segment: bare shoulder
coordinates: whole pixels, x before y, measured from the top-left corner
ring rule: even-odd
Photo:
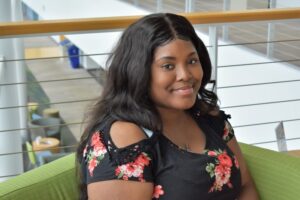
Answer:
[[[121,121],[117,121],[113,123],[110,130],[110,134],[113,141],[115,145],[119,148],[125,147],[138,142],[142,140],[147,138],[145,134],[141,128],[137,125],[133,123],[129,122]]]

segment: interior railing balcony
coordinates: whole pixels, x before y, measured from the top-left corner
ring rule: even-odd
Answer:
[[[33,55],[28,48],[17,49],[17,53],[0,55],[0,117],[1,121],[0,130],[0,163],[18,163],[13,160],[19,160],[24,169],[9,174],[9,169],[5,168],[7,174],[2,174],[0,167],[0,180],[4,180],[17,175],[44,162],[47,155],[41,154],[46,150],[37,148],[36,137],[41,138],[49,137],[58,139],[59,144],[53,147],[47,147],[52,156],[47,162],[68,152],[73,152],[82,131],[83,115],[87,105],[100,95],[103,81],[105,77],[105,61],[110,50],[124,28],[141,16],[116,17],[29,21],[0,23],[0,43],[4,48],[13,45],[18,48],[22,47],[21,40],[27,41],[37,37],[50,38],[55,47],[45,49],[48,54],[44,57]],[[221,108],[232,115],[231,122],[234,126],[237,139],[242,142],[280,151],[292,151],[300,149],[300,139],[299,135],[300,125],[300,59],[299,55],[300,33],[300,8],[290,9],[265,9],[241,11],[207,12],[183,13],[193,24],[209,50],[213,66],[212,80],[210,87],[218,93]],[[260,40],[251,40],[250,36],[259,32],[263,35]],[[288,34],[281,34],[280,29],[288,29],[293,31]],[[52,69],[48,71],[43,67],[50,62]],[[49,118],[60,119],[45,122],[40,119]],[[277,50],[283,46],[285,50],[280,54]],[[34,98],[35,91],[42,92]],[[78,51],[72,55],[71,49]],[[281,37],[274,37],[277,33]]]

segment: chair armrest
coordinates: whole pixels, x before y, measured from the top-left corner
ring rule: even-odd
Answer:
[[[4,182],[0,183],[0,199],[3,200],[19,199],[26,200],[40,199],[55,200],[78,199],[78,190],[75,172],[75,156],[73,152],[72,154],[59,159],[32,170],[10,179]]]
[[[300,159],[295,157],[290,156],[286,154],[265,149],[241,143],[240,144],[241,148],[251,174],[253,178],[257,188],[260,196],[262,200],[281,200],[285,199],[292,200],[300,200]]]

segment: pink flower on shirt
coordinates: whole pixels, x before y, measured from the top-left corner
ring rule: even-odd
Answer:
[[[150,158],[146,153],[142,152],[135,160],[135,161],[120,165],[115,169],[115,174],[119,179],[121,178],[124,180],[128,180],[128,178],[135,177],[133,178],[138,178],[138,180],[142,182],[146,181],[144,179],[143,172],[144,174],[144,168],[150,164]]]
[[[107,152],[107,150],[105,146],[102,142],[101,136],[99,131],[95,131],[97,132],[94,132],[91,138],[90,148],[91,149],[87,150],[88,145],[84,148],[83,152],[83,156],[86,157],[87,162],[88,166],[89,175],[92,176],[93,176],[93,171],[104,157]]]
[[[153,194],[152,198],[158,199],[160,196],[164,194],[164,191],[161,185],[156,185],[154,188]]]
[[[233,186],[231,182],[230,181],[233,164],[234,161],[235,164],[235,160],[233,161],[233,157],[232,159],[224,149],[223,152],[220,148],[219,150],[209,151],[207,151],[207,155],[213,157],[215,157],[215,161],[207,164],[206,169],[206,170],[209,174],[211,178],[215,178],[215,180],[213,184],[209,190],[209,192],[220,191],[222,191],[224,185],[228,185],[228,188],[232,188]]]

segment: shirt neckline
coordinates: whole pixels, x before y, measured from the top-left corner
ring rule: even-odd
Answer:
[[[165,135],[162,133],[160,134],[162,137],[169,145],[170,146],[177,151],[181,152],[182,153],[194,156],[206,156],[205,152],[207,152],[209,150],[210,146],[210,140],[206,130],[202,127],[206,127],[199,124],[201,123],[200,119],[197,119],[193,116],[192,116],[198,126],[198,128],[202,131],[205,136],[205,143],[204,148],[201,153],[196,152],[188,151],[184,149],[178,145],[176,144]]]

